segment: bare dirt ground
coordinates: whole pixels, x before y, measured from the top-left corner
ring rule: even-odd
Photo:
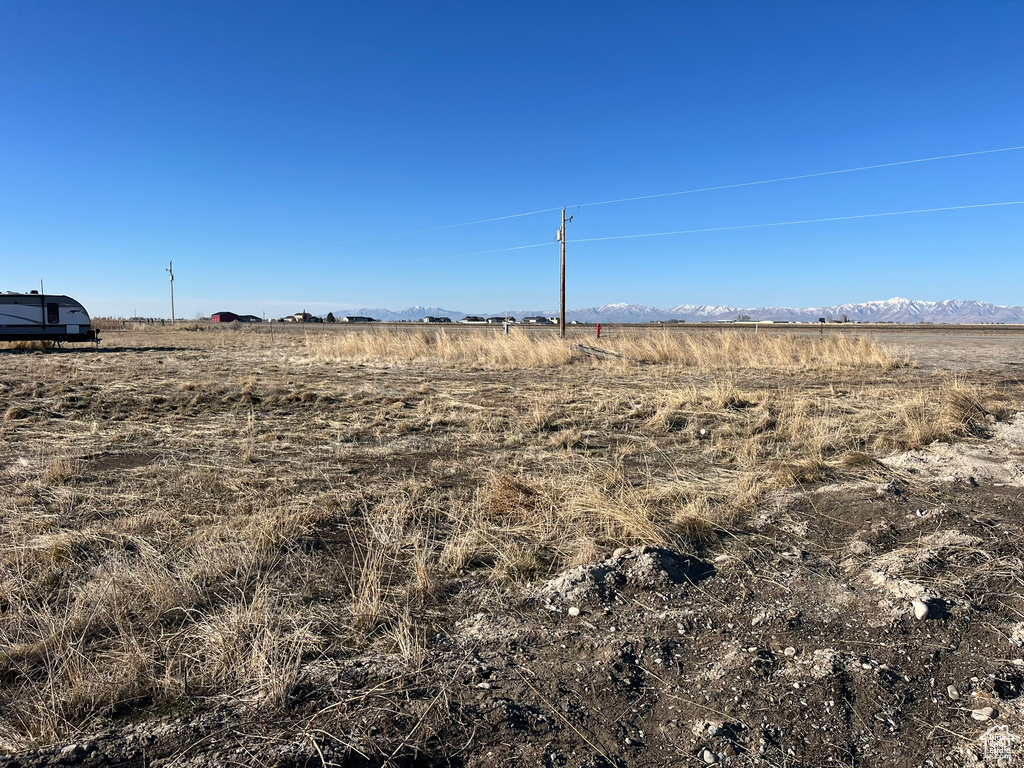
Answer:
[[[892,345],[909,353],[921,368],[964,372],[983,370],[1004,370],[1010,372],[1024,364],[1024,329],[1014,326],[994,326],[928,327],[912,328],[889,327],[884,330],[867,330],[865,335]]]
[[[910,353],[917,366],[801,364],[775,369],[689,365],[604,365],[588,360],[540,369],[331,360],[301,335],[221,330],[109,332],[100,351],[0,352],[0,763],[6,766],[670,766],[844,766],[1001,765],[993,737],[1024,735],[1024,615],[1021,513],[1024,509],[1024,390],[1016,372],[1024,333],[903,332],[882,339]]]

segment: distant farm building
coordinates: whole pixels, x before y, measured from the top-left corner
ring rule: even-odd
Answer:
[[[303,311],[284,317],[283,322],[302,323],[319,323],[323,322],[321,318]]]
[[[491,324],[503,324],[506,322],[512,323],[516,323],[516,319],[513,317],[491,317],[486,319],[486,323]]]
[[[227,323],[239,321],[239,315],[232,312],[228,312],[219,312],[211,315],[211,323]]]
[[[450,323],[452,322],[451,318],[447,317],[441,317],[427,316],[423,318],[422,322],[427,323]]]
[[[521,322],[524,324],[548,325],[555,324],[552,320],[546,317],[538,316],[529,316],[523,318]]]
[[[482,323],[486,322],[484,318],[479,316],[465,316],[458,322],[463,323]]]
[[[344,323],[368,323],[375,322],[374,318],[362,316],[344,316],[338,321]]]
[[[248,314],[246,315],[242,315],[238,317],[238,322],[245,323],[257,323],[262,322],[262,318],[258,316]]]

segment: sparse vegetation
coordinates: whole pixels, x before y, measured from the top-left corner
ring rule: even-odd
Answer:
[[[341,696],[339,676],[348,659],[371,652],[386,655],[411,676],[437,633],[489,606],[508,604],[528,585],[570,566],[600,560],[618,546],[657,544],[695,555],[713,552],[775,489],[827,480],[886,476],[876,460],[888,453],[975,434],[989,416],[1001,418],[1017,407],[1020,392],[915,371],[904,356],[866,338],[623,332],[599,343],[623,357],[595,362],[551,335],[365,329],[271,339],[266,333],[167,335],[155,346],[149,327],[145,333],[111,331],[103,353],[11,358],[0,379],[0,461],[5,477],[0,506],[0,750],[65,738],[106,718],[133,712],[197,711],[226,700],[284,720],[305,717]],[[319,729],[343,728],[324,713]]]
[[[3,349],[26,351],[45,351],[53,348],[53,341],[48,341],[21,340],[21,341],[2,342]]]
[[[840,335],[816,336],[742,334],[733,332],[686,334],[664,330],[656,331],[621,331],[598,341],[599,347],[611,353],[611,359],[622,364],[673,364],[706,371],[756,369],[768,372],[788,372],[796,370],[839,370],[845,368],[877,367],[886,370],[908,364],[905,356],[869,338]],[[516,329],[507,335],[498,331],[474,333],[429,328],[375,329],[329,335],[307,335],[306,344],[317,360],[386,362],[403,361],[439,362],[505,369],[546,368],[566,365],[588,354],[578,348],[581,337],[564,341],[553,334]]]

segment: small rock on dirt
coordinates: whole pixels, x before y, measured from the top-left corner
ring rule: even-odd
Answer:
[[[717,754],[708,749],[704,749],[701,756],[704,762],[709,765],[717,763],[719,759]]]
[[[972,710],[971,715],[973,719],[980,721],[987,721],[993,719],[998,716],[998,712],[993,707],[983,707],[983,708]]]
[[[960,696],[958,689],[952,684],[947,686],[947,694],[950,699],[955,700],[959,698]]]
[[[928,604],[922,601],[916,600],[912,602],[913,611],[915,616],[918,620],[926,620],[930,612]]]

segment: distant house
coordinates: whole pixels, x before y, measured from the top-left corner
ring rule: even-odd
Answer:
[[[423,318],[422,322],[427,323],[450,323],[452,322],[451,318],[447,317],[440,317],[428,316]]]
[[[375,322],[374,318],[362,316],[344,316],[338,321],[344,323],[368,323]]]
[[[510,316],[511,317],[490,317],[486,319],[486,324],[503,324],[506,322],[513,323],[517,322],[515,318]]]
[[[465,316],[458,322],[463,323],[482,323],[486,322],[484,318],[479,316]]]
[[[283,318],[284,322],[303,323],[321,323],[322,319],[309,313],[303,311],[285,317]]]
[[[547,325],[555,324],[552,320],[546,317],[540,316],[529,316],[523,318],[521,322],[524,324]]]
[[[212,315],[210,319],[212,323],[227,323],[239,321],[240,317],[236,313],[224,311],[226,312],[219,312]]]

